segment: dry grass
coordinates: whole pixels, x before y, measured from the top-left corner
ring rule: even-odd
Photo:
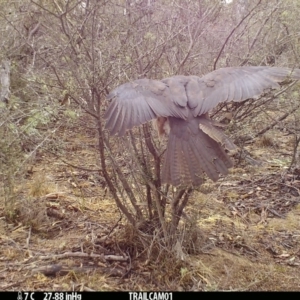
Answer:
[[[292,179],[288,173],[281,171],[289,164],[286,155],[276,151],[274,141],[280,145],[285,138],[279,133],[269,138],[248,147],[249,151],[266,163],[260,168],[242,165],[232,169],[230,175],[216,183],[208,182],[200,188],[205,193],[195,192],[185,212],[189,221],[185,220],[181,221],[178,237],[179,243],[173,244],[173,249],[167,248],[162,244],[158,235],[137,234],[121,216],[105,188],[102,180],[97,174],[71,168],[47,154],[35,164],[31,176],[18,189],[18,199],[7,213],[4,202],[0,202],[0,266],[1,290],[162,290],[299,290],[300,238],[300,213],[299,196],[293,195],[292,189],[280,190],[287,187],[279,184],[281,177],[295,189],[299,188],[300,182],[297,173]],[[95,168],[95,154],[93,145],[97,142],[84,131],[80,137],[67,135],[66,144],[71,153],[66,151],[69,160],[74,164],[80,165],[84,161],[86,167]],[[44,276],[46,266],[62,267],[56,276]],[[117,258],[130,257],[129,261],[111,260],[102,257],[114,254]],[[291,151],[292,145],[284,142],[284,151]],[[281,217],[274,215],[270,209],[279,211]],[[260,206],[267,201],[271,206]],[[289,199],[295,201],[286,204]]]

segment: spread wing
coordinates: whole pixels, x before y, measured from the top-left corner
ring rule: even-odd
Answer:
[[[283,81],[287,78],[300,79],[300,69],[294,69],[274,67],[233,67],[219,69],[208,74],[202,77],[192,76],[175,76],[161,80],[140,79],[121,85],[112,91],[108,96],[111,102],[104,116],[107,121],[105,127],[113,134],[124,135],[126,130],[147,122],[156,117],[175,117],[186,120],[188,115],[188,111],[191,110],[194,117],[204,114],[222,102],[237,101],[235,102],[243,101],[250,98],[255,98],[262,94],[266,89],[279,88],[279,83]]]
[[[243,101],[250,98],[256,98],[267,90],[281,87],[277,84],[289,78],[296,80],[300,79],[300,69],[295,69],[275,67],[233,67],[231,68],[222,68],[212,72],[198,79],[198,85],[194,81],[192,88],[189,89],[189,83],[187,86],[187,93],[192,92],[189,101],[193,110],[193,115],[195,116],[204,114],[222,102],[236,101],[235,102]]]
[[[165,117],[172,116],[177,117],[182,119],[186,119],[188,113],[187,106],[181,106],[176,103],[176,98],[166,83],[157,80],[143,79],[139,79],[119,86],[108,95],[108,99],[111,99],[111,103],[105,113],[104,117],[107,121],[105,127],[113,134],[124,135],[126,130],[138,125],[145,123],[159,116]]]

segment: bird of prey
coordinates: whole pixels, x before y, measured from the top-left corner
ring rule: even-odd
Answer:
[[[160,80],[144,79],[139,79],[121,85],[109,93],[108,97],[111,101],[104,115],[106,122],[105,128],[113,135],[123,136],[127,130],[156,118],[159,132],[168,134],[168,141],[161,175],[162,183],[167,183],[175,186],[182,185],[200,185],[203,181],[203,172],[210,178],[215,181],[219,178],[219,174],[226,175],[232,163],[225,150],[236,149],[232,141],[218,128],[217,123],[209,118],[208,113],[210,109],[216,107],[219,103],[233,101],[238,102],[257,97],[269,89],[279,88],[279,83],[289,78],[296,80],[300,79],[300,69],[293,69],[277,67],[250,66],[248,67],[231,67],[218,69],[202,77],[178,75]]]

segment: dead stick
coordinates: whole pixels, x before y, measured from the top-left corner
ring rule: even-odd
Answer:
[[[297,110],[300,106],[300,105],[298,105],[292,109],[277,119],[269,125],[257,133],[252,137],[249,137],[244,140],[247,141],[248,141],[253,139],[263,134],[274,127],[276,125],[281,121],[285,119],[291,114]]]

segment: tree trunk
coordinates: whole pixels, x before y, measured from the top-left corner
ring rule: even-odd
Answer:
[[[8,60],[3,60],[0,67],[0,81],[1,85],[0,98],[0,102],[2,101],[7,103],[9,99],[10,89],[10,70],[11,62]]]

